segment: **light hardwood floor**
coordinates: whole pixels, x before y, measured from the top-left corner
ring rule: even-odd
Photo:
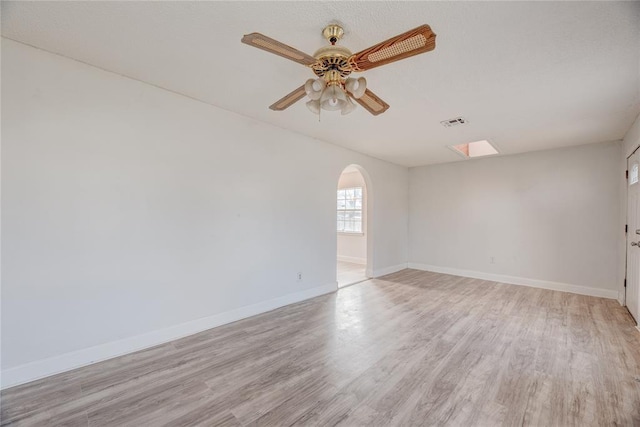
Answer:
[[[611,300],[406,269],[378,280],[370,280],[333,293],[149,349],[2,392],[2,424],[29,425],[127,426],[248,425],[327,425],[574,426],[640,426],[640,336],[625,308]]]
[[[365,265],[347,262],[337,260],[337,277],[338,287],[342,287],[357,283],[367,279],[365,272]]]

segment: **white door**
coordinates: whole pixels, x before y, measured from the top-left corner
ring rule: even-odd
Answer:
[[[628,224],[627,239],[627,257],[626,288],[625,303],[637,323],[640,319],[639,315],[640,297],[640,211],[639,207],[640,195],[640,187],[638,170],[640,162],[640,150],[638,150],[628,158],[627,201],[627,220]]]

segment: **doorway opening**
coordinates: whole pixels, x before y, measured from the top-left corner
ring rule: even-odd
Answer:
[[[348,286],[368,279],[368,272],[370,240],[370,199],[369,195],[370,191],[363,169],[356,165],[350,165],[344,169],[338,181],[337,192],[336,230],[337,234],[337,279],[338,287]]]

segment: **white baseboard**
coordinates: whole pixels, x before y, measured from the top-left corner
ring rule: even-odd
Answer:
[[[421,270],[454,275],[485,280],[509,284],[526,286],[573,293],[578,294],[599,297],[614,299],[618,299],[618,292],[615,290],[602,289],[564,283],[533,279],[497,274],[480,272],[446,267],[442,267],[417,263],[408,263],[409,268]]]
[[[373,271],[372,277],[376,278],[379,277],[389,274],[397,272],[407,268],[407,263],[404,263],[400,264],[383,268],[374,270]]]
[[[358,264],[364,265],[368,264],[366,258],[353,257],[347,256],[338,255],[336,260],[340,261]]]
[[[320,286],[218,314],[132,337],[99,345],[92,347],[25,364],[2,371],[1,376],[1,388],[4,389],[81,367],[148,348],[219,326],[276,309],[291,304],[332,292],[337,291],[337,281],[326,285]]]

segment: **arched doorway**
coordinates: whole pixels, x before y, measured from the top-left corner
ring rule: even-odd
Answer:
[[[337,209],[336,213],[337,225],[337,276],[338,288],[354,284],[369,278],[370,265],[371,229],[369,225],[371,221],[371,199],[370,195],[371,190],[366,173],[363,168],[357,165],[349,165],[342,172],[339,178],[337,188]]]

